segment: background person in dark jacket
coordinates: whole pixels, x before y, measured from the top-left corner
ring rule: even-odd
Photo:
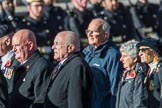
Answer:
[[[107,21],[110,25],[111,26],[110,31],[110,33],[114,42],[119,43],[127,41],[131,39],[136,38],[136,32],[134,27],[132,18],[129,8],[125,6],[120,2],[118,1],[120,0],[102,0],[101,4],[104,9],[99,13],[103,13],[98,15],[98,17],[100,17]]]
[[[99,18],[91,21],[86,31],[89,44],[83,51],[83,52],[85,55],[85,59],[90,66],[92,70],[94,78],[93,83],[93,91],[92,108],[115,108],[116,94],[118,86],[118,82],[120,81],[120,76],[122,72],[122,66],[120,60],[120,53],[117,46],[109,38],[110,31],[110,27],[107,22],[102,19],[100,19]]]
[[[162,0],[160,0],[160,4],[158,12],[158,17],[159,29],[159,34],[160,40],[162,43],[162,19],[161,21],[162,17]]]
[[[16,31],[17,27],[17,23],[20,21],[21,17],[16,15],[15,11],[14,0],[1,0],[0,3],[0,24],[6,24],[12,26]]]
[[[53,44],[52,48],[54,51],[54,59],[55,59],[60,62],[59,63],[59,64],[52,73],[51,80],[47,90],[47,94],[45,99],[44,108],[91,108],[92,84],[92,74],[89,66],[82,57],[80,53],[80,43],[79,38],[73,33],[75,32],[68,31],[64,31],[57,34]]]
[[[72,3],[74,7],[72,9],[68,8],[68,4],[67,7],[67,11],[68,15],[65,20],[65,26],[66,30],[69,30],[75,32],[77,36],[79,36],[80,40],[81,38],[81,43],[83,44],[81,44],[83,47],[87,45],[86,35],[85,30],[90,22],[94,17],[93,12],[92,14],[92,10],[90,10],[87,6],[87,0],[71,0]]]
[[[123,73],[121,81],[120,81],[117,95],[116,108],[148,108],[147,106],[148,96],[147,92],[146,85],[144,82],[145,77],[147,73],[147,69],[148,69],[146,64],[143,64],[139,62],[138,51],[136,47],[136,45],[138,42],[134,40],[130,40],[130,41],[123,43],[120,48],[121,56],[120,60],[123,64],[124,69],[125,69]]]
[[[159,27],[158,18],[158,14],[159,4],[155,4],[148,1],[150,0],[137,0],[137,4],[136,2],[135,8],[136,16],[137,16],[141,26],[141,29],[144,31],[145,35],[145,36],[150,37],[158,38],[159,40]]]

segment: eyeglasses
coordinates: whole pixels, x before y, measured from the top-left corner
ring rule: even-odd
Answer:
[[[86,31],[85,29],[85,32],[88,36],[88,34],[99,35],[100,33],[96,31],[92,31],[87,29]]]
[[[151,49],[149,48],[142,48],[138,49],[138,52],[142,51],[140,52],[145,52],[149,50],[151,51]]]

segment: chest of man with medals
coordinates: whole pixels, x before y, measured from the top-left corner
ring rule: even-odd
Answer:
[[[6,79],[7,81],[8,89],[8,93],[11,93],[12,90],[14,85],[13,84],[13,80],[15,69],[17,69],[17,67],[18,67],[20,63],[16,60],[14,55],[9,59],[5,60],[3,64],[1,64],[1,71]]]

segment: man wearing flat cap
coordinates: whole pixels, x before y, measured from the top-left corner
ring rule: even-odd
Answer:
[[[162,52],[162,43],[160,43],[160,41],[154,38],[147,38],[143,40],[137,44],[137,48],[139,49],[139,53],[138,53],[141,60],[141,62],[148,64],[150,69],[149,69],[147,73],[147,77],[146,77],[144,82],[147,86],[148,94],[148,104],[149,108],[162,108],[162,58],[161,60]]]
[[[12,70],[13,70],[12,68],[16,62],[14,58],[14,54],[12,50],[12,46],[11,41],[12,41],[11,39],[14,33],[13,32],[12,28],[11,28],[7,25],[0,25],[0,55],[1,59],[0,72],[0,86],[1,84],[0,89],[0,108],[5,108],[6,108],[8,103],[7,104],[8,100],[8,93],[10,93],[12,88],[11,83]],[[7,82],[6,80],[7,78]],[[2,104],[2,107],[1,106]]]

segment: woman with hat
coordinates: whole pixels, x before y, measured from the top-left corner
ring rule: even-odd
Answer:
[[[162,106],[161,99],[162,101],[162,58],[161,60],[162,52],[161,54],[162,48],[162,44],[159,40],[152,38],[146,38],[141,41],[141,42],[137,44],[137,48],[139,49],[139,53],[138,53],[140,57],[142,63],[145,63],[149,65],[149,71],[147,73],[147,77],[145,79],[146,84],[147,84],[148,97],[148,101],[149,107],[147,108],[161,108]]]

